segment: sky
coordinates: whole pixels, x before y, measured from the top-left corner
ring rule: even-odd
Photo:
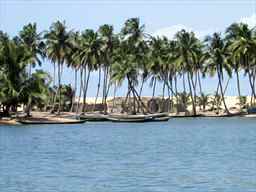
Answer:
[[[123,25],[126,19],[133,17],[139,17],[142,24],[146,25],[146,32],[156,36],[166,36],[170,38],[180,29],[193,30],[198,37],[201,38],[214,32],[223,32],[228,26],[234,22],[245,22],[252,26],[256,26],[256,0],[169,0],[137,0],[82,0],[4,0],[0,0],[0,29],[6,32],[11,36],[17,35],[23,26],[31,22],[36,22],[40,32],[48,29],[52,22],[59,20],[65,21],[69,29],[77,30],[81,31],[88,28],[97,30],[100,25],[105,24],[113,24],[115,32],[119,32]],[[208,92],[214,92],[216,88],[216,78],[203,80],[203,88]],[[90,83],[88,96],[94,96],[96,92],[97,82],[97,74],[93,73]],[[63,74],[63,82],[68,83],[74,79],[73,73],[66,68]],[[232,79],[227,90],[227,95],[237,95],[236,88],[235,79]],[[243,94],[248,94],[249,87],[247,82],[241,73],[242,83],[241,87]],[[51,72],[53,66],[46,60],[42,67],[45,70]],[[152,95],[152,90],[146,87],[142,95]],[[125,86],[118,89],[118,95],[124,95],[126,90]],[[162,85],[157,86],[157,94],[161,95]]]

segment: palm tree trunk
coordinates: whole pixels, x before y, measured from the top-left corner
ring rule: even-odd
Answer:
[[[26,117],[30,117],[31,105],[31,97],[29,97],[28,100],[26,108]]]
[[[74,94],[72,100],[72,106],[71,104],[70,112],[72,112],[74,108],[75,98],[76,98],[77,84],[77,69],[75,69],[75,81],[74,90]]]
[[[178,95],[177,82],[177,76],[175,75],[174,79],[175,91],[176,95]]]
[[[88,72],[85,88],[84,97],[84,101],[83,110],[82,110],[84,114],[87,110],[87,100],[86,102],[87,96],[88,84],[89,82],[91,70],[89,69],[88,68]]]
[[[190,94],[192,102],[193,114],[195,117],[196,115],[196,108],[193,95],[191,82],[190,81],[190,74],[191,73],[187,72],[187,78],[189,86]]]
[[[53,103],[51,111],[51,113],[53,113],[55,109],[56,101],[59,90],[59,87],[57,87],[56,93],[53,94]]]
[[[113,113],[114,109],[116,106],[114,105],[116,105],[115,101],[116,97],[117,85],[116,81],[114,84],[114,90],[113,101],[112,108],[111,112]]]
[[[59,102],[58,111],[58,115],[60,115],[61,107],[61,65],[59,62],[58,67],[58,80],[59,94]]]
[[[136,97],[133,89],[132,88],[133,100],[133,112],[131,113],[136,114]],[[133,85],[130,86],[133,87]]]
[[[190,74],[190,79],[192,83],[193,90],[194,94],[193,95],[195,104],[196,106],[197,100],[196,89],[197,81],[197,77],[195,81],[196,82],[194,82],[192,74]]]
[[[174,79],[175,92],[176,98],[176,107],[177,113],[179,113],[178,108],[179,101],[178,94],[177,81],[177,74],[175,74]]]
[[[248,72],[249,83],[251,88],[252,97],[255,97],[256,96],[255,93],[253,84],[252,79],[250,72]]]
[[[96,106],[99,93],[101,80],[101,68],[99,68],[98,81],[97,91],[95,99],[94,106],[92,111],[94,111]]]
[[[143,77],[142,82],[140,89],[139,94],[141,96],[144,84],[145,80],[145,78],[144,79]]]
[[[197,73],[198,77],[198,81],[200,94],[201,96],[203,94],[202,89],[201,78],[199,70]]]
[[[166,98],[165,97],[165,87],[166,83],[163,81],[162,95],[162,99]]]
[[[186,86],[185,77],[185,73],[182,73],[183,85],[183,93],[186,93]]]
[[[80,71],[80,84],[79,95],[77,104],[76,109],[76,113],[77,115],[80,107],[80,100],[82,95],[83,85],[83,68],[81,68]]]
[[[165,86],[166,84],[164,80],[163,82],[162,95],[161,108],[161,112],[165,111],[164,110],[164,106],[165,102],[164,98],[165,100]]]
[[[107,98],[109,93],[110,87],[111,86],[110,79],[108,79],[109,75],[109,72],[110,68],[108,67],[106,71],[107,71],[106,74],[106,86],[104,98],[104,114],[107,114]]]
[[[173,99],[174,101],[173,93],[170,91],[173,90],[173,79],[174,78],[170,77],[170,89],[168,89],[168,94],[169,102],[170,102],[168,106],[168,112],[170,112],[170,111],[173,107]]]
[[[56,84],[55,80],[56,78],[56,65],[57,64],[53,63],[54,69],[54,70],[53,74],[54,72],[53,77],[53,85],[55,88]]]
[[[222,100],[226,111],[229,115],[230,113],[227,107],[225,100],[225,98],[222,85],[221,76],[219,69],[217,72],[218,74],[218,78],[221,94]]]
[[[239,99],[240,110],[241,108],[241,100],[240,102],[241,96],[240,83],[238,70],[236,70],[236,77],[237,83],[237,87]]]
[[[52,95],[52,100],[51,98],[52,102],[52,107],[51,112],[54,112],[56,101],[56,97],[58,93],[58,90],[60,89],[57,88],[56,93]],[[56,65],[54,62],[53,65],[54,70],[53,77],[53,88],[55,88],[56,86],[56,81],[55,83],[56,75]]]
[[[102,100],[102,104],[104,104],[104,100],[106,93],[106,66],[104,66],[103,71],[103,93]]]
[[[124,103],[125,107],[126,107],[129,95],[131,91],[130,87],[129,86],[128,84],[128,88],[127,92]]]
[[[155,96],[155,92],[156,86],[156,77],[154,77],[153,87],[152,100]]]
[[[82,109],[82,113],[84,113],[85,105],[86,99],[85,101],[85,96],[86,92],[85,94],[86,85],[86,81],[87,77],[86,79],[87,75],[87,68],[85,65],[84,69],[83,82],[83,100]]]

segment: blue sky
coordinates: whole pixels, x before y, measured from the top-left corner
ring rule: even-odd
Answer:
[[[133,17],[139,17],[142,23],[146,25],[146,31],[154,35],[165,35],[171,37],[178,30],[182,28],[189,30],[194,30],[199,37],[206,35],[215,31],[222,31],[233,22],[244,21],[250,24],[256,24],[256,0],[200,0],[183,0],[179,1],[169,0],[159,0],[138,1],[132,0],[128,1],[120,0],[122,1],[114,0],[110,1],[104,0],[87,1],[69,0],[56,0],[52,1],[48,0],[41,1],[33,0],[20,1],[12,0],[0,0],[0,29],[11,35],[16,35],[22,26],[30,22],[36,22],[40,31],[48,29],[52,22],[58,20],[65,20],[70,29],[79,30],[83,30],[86,28],[91,28],[96,30],[98,26],[106,23],[114,26],[116,33],[120,30],[126,19]],[[205,89],[211,92],[215,89],[216,85],[215,79],[208,79],[203,82]],[[88,96],[94,96],[96,91],[97,74],[93,74]],[[68,82],[74,78],[69,70],[65,70],[63,78],[64,82]],[[228,89],[227,94],[231,95],[236,94],[235,80],[231,80],[232,85]],[[242,81],[242,90],[244,94],[248,92],[247,81]],[[51,65],[45,61],[44,69],[51,72]],[[151,95],[151,89],[145,89],[144,95]],[[119,89],[120,96],[125,92],[125,87]],[[158,86],[159,95],[162,87]]]

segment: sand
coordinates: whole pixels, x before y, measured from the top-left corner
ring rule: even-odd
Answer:
[[[65,122],[78,121],[74,118],[77,116],[76,113],[64,112],[59,115],[55,114],[51,114],[48,112],[36,112],[32,111],[32,117],[28,118],[21,117],[17,119],[23,118],[21,119],[40,121],[45,121]],[[231,113],[234,115],[246,117],[256,117],[256,115],[241,114],[238,97],[234,96],[227,96],[225,97],[226,103]],[[205,111],[200,110],[198,106],[197,109],[197,114],[202,116],[205,117],[222,117],[227,115],[224,111],[224,107],[222,103],[221,108],[223,109],[219,111],[221,112],[217,115],[215,111],[209,111],[210,107],[210,105],[206,107]],[[4,119],[0,119],[0,125],[13,125],[18,124],[16,120],[14,119],[2,118]],[[185,113],[186,112],[174,113],[170,113],[170,116],[175,117],[182,117],[190,115],[192,110],[192,106],[191,104],[188,108],[189,114]],[[94,104],[96,98],[92,97],[88,97],[87,99],[87,103],[90,104]],[[112,105],[112,101],[113,97],[108,97],[107,102],[110,106]],[[151,99],[151,97],[144,97],[141,99],[145,102]],[[251,97],[247,96],[247,104],[249,104]],[[102,99],[99,97],[97,103],[101,103]],[[122,97],[118,97],[119,102],[125,98]],[[79,101],[82,102],[82,99]]]

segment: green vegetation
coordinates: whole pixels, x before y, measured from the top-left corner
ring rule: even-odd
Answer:
[[[12,38],[0,30],[0,103],[2,115],[9,115],[11,111],[16,111],[19,105],[25,106],[26,114],[30,115],[31,108],[35,106],[42,110],[48,110],[52,112],[70,111],[87,112],[87,94],[92,72],[98,71],[98,81],[95,102],[96,106],[100,91],[102,94],[102,104],[105,106],[103,112],[107,113],[106,103],[110,88],[114,87],[115,92],[122,84],[127,83],[127,92],[125,96],[125,100],[122,105],[134,114],[138,112],[148,113],[148,108],[142,100],[141,95],[145,82],[149,80],[152,88],[152,99],[154,98],[157,84],[162,86],[162,97],[164,98],[166,91],[171,102],[185,106],[192,104],[193,115],[197,115],[197,107],[205,109],[210,102],[219,111],[222,102],[228,114],[229,110],[225,100],[225,93],[229,80],[234,75],[236,79],[238,95],[241,108],[246,107],[246,98],[242,97],[239,75],[243,72],[248,79],[252,98],[250,103],[254,106],[256,97],[255,86],[256,72],[255,68],[256,58],[256,29],[251,29],[244,23],[235,23],[228,27],[224,34],[216,33],[201,40],[196,37],[194,33],[183,30],[177,32],[174,39],[170,40],[165,37],[153,37],[145,33],[145,26],[141,24],[138,18],[132,18],[127,20],[119,33],[115,34],[113,26],[104,24],[96,31],[89,29],[80,32],[69,30],[64,22],[57,21],[51,25],[48,31],[42,33],[38,33],[36,24],[29,24],[23,27],[18,36]],[[203,78],[217,75],[218,85],[216,89],[216,96],[211,102],[209,95],[204,94],[202,88]],[[62,85],[62,74],[64,65],[73,69],[75,78],[74,88],[69,85]],[[53,75],[52,79],[48,74],[40,70],[33,70],[37,65],[41,65],[46,58],[53,63]],[[79,101],[75,103],[75,93],[78,93]],[[80,98],[82,98],[82,109],[80,105]],[[180,78],[182,83],[178,84]]]

